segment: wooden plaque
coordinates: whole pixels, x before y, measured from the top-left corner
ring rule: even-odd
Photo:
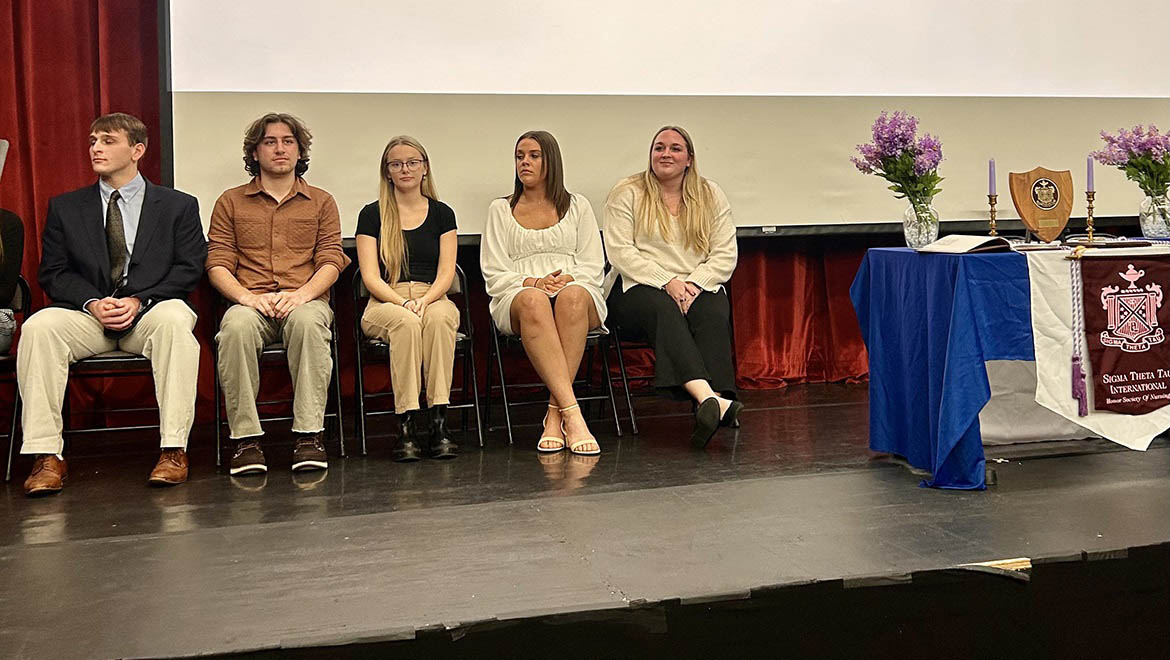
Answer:
[[[1024,225],[1035,235],[1045,242],[1052,242],[1063,232],[1069,220],[1073,203],[1073,187],[1071,173],[1067,171],[1053,171],[1040,166],[1028,172],[1021,173],[1009,172],[1009,186],[1013,203]]]

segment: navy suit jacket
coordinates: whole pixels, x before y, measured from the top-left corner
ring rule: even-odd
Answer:
[[[131,255],[125,284],[116,293],[110,276],[110,265],[100,193],[98,183],[52,198],[49,203],[46,225],[42,237],[42,252],[38,278],[41,286],[55,306],[80,310],[88,300],[111,296],[140,298],[144,312],[158,302],[170,299],[186,299],[201,279],[206,255],[206,247],[196,199],[186,193],[155,185],[147,181],[134,248]]]

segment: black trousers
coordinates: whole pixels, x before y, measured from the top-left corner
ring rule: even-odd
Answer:
[[[688,398],[681,385],[696,378],[707,380],[715,391],[728,398],[736,398],[734,371],[731,346],[730,303],[725,291],[700,293],[684,317],[676,303],[665,290],[639,284],[624,292],[619,278],[607,299],[608,311],[607,323],[617,328],[622,339],[648,342],[655,350],[655,388],[667,391],[676,398]]]

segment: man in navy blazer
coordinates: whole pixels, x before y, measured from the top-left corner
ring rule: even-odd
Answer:
[[[96,118],[91,127],[89,154],[98,183],[53,198],[49,203],[38,280],[53,305],[34,314],[23,325],[17,351],[17,377],[24,405],[22,453],[37,456],[24,490],[30,495],[60,491],[68,473],[62,453],[62,404],[71,362],[114,349],[143,355],[151,360],[160,414],[161,455],[148,480],[153,485],[172,485],[187,480],[188,462],[185,449],[193,421],[200,348],[193,331],[197,316],[185,300],[200,281],[207,249],[195,197],[149,183],[137,170],[147,146],[146,125],[131,115],[116,113]]]

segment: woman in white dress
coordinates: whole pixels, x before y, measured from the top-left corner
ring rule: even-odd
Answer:
[[[587,427],[571,385],[581,361],[588,331],[602,326],[607,310],[601,291],[603,254],[598,225],[587,198],[564,189],[561,153],[554,136],[544,131],[529,131],[518,139],[515,150],[515,183],[512,195],[492,201],[481,246],[481,267],[491,301],[489,309],[493,320],[501,333],[519,335],[530,360],[550,392],[549,408],[537,449],[542,452],[553,452],[568,448],[573,454],[599,455],[601,448]]]

